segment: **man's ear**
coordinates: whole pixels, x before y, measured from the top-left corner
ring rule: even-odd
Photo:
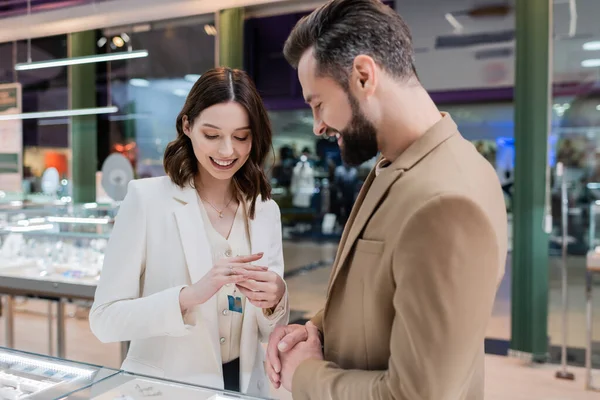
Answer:
[[[352,91],[358,95],[362,94],[362,96],[367,97],[371,96],[375,91],[378,80],[377,74],[378,70],[377,65],[371,56],[363,55],[359,55],[354,59],[350,83]]]

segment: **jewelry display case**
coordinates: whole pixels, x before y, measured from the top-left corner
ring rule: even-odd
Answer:
[[[135,400],[142,399],[165,400],[169,399],[186,400],[260,400],[260,398],[247,396],[240,393],[236,393],[178,382],[138,375],[122,371],[118,374],[79,390],[65,397],[66,400]]]
[[[118,373],[120,371],[91,365],[80,363],[4,348],[0,348],[0,400],[22,400],[61,399],[67,394],[82,389]]]

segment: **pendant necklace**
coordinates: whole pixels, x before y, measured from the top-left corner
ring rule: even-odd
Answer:
[[[218,214],[220,219],[224,218],[223,213],[228,207],[232,201],[233,200],[233,196],[232,196],[229,201],[226,205],[222,210],[220,210],[213,205],[212,203],[205,199],[201,197],[202,201],[203,200],[211,206]]]

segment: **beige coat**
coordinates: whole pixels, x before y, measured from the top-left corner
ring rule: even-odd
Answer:
[[[325,361],[306,361],[297,369],[293,381],[293,399],[419,400],[443,400],[482,399],[484,382],[484,338],[498,286],[504,273],[507,250],[507,218],[502,190],[493,167],[460,134],[450,116],[445,113],[443,119],[403,153],[399,158],[376,177],[374,171],[369,176],[358,198],[341,241],[330,281],[325,307],[313,320],[323,335]]]

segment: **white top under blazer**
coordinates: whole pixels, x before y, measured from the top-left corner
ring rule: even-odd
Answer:
[[[240,356],[240,347],[243,317],[246,309],[246,298],[233,284],[226,284],[217,292],[217,314],[218,314],[221,357],[224,364],[232,361]],[[225,258],[247,255],[251,255],[251,247],[250,240],[247,234],[248,230],[246,226],[246,214],[241,206],[237,208],[231,228],[227,238],[223,237],[213,226],[201,200],[198,198],[202,217],[211,249],[213,263]],[[241,299],[242,305],[241,313],[230,309],[228,296]]]
[[[179,295],[182,288],[200,280],[213,266],[213,258],[199,204],[196,190],[190,186],[179,188],[167,176],[130,181],[125,199],[120,207],[106,252],[102,273],[90,314],[91,331],[103,342],[130,341],[130,349],[121,369],[137,373],[197,384],[219,389],[223,389],[222,364],[217,295],[191,310],[183,317],[180,310]],[[260,309],[246,301],[240,341],[240,388],[243,393],[268,398],[270,388],[264,369],[264,349],[260,342],[266,343],[275,326],[287,324],[289,319],[288,289],[274,312],[268,316]],[[258,265],[265,265],[282,277],[284,270],[283,261],[281,219],[279,208],[273,200],[263,202],[258,199],[255,218],[249,221],[249,236],[252,253],[265,253]]]

